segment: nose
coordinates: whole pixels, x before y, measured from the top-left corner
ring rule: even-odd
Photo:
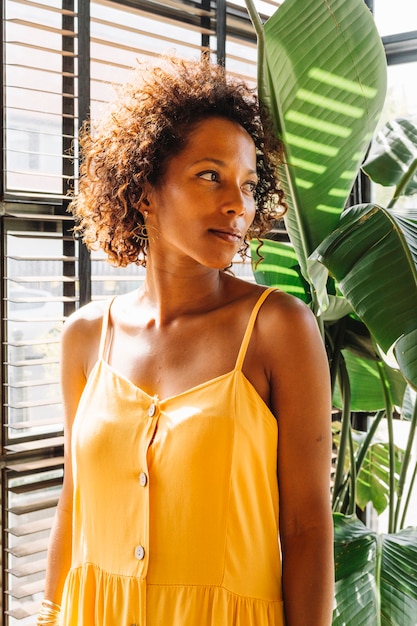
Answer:
[[[224,192],[222,208],[225,213],[239,215],[244,215],[253,210],[254,212],[254,201],[253,197],[248,197],[242,190],[239,184],[228,185],[228,188]]]

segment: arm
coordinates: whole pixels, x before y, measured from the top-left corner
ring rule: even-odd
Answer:
[[[278,463],[278,476],[280,499],[280,534],[283,557],[283,586],[286,626],[331,626],[334,590],[333,529],[330,501],[331,428],[331,404],[328,362],[315,318],[307,307],[282,293],[282,297],[278,332],[279,346],[273,348],[275,353],[270,362],[271,405],[279,426]]]
[[[49,542],[47,561],[45,596],[47,600],[60,605],[65,580],[71,564],[72,538],[72,498],[73,494],[71,448],[71,442],[72,426],[80,397],[84,388],[86,379],[83,354],[86,354],[82,348],[85,344],[84,334],[83,330],[85,323],[75,316],[67,321],[63,328],[61,340],[61,385],[64,414],[64,477],[63,486],[57,508]]]

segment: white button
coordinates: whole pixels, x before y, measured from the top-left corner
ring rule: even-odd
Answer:
[[[143,559],[145,555],[145,551],[143,547],[144,546],[137,546],[135,549],[135,556],[138,560],[142,560]]]
[[[141,472],[139,476],[139,482],[142,487],[146,486],[147,482],[147,476],[145,472]]]
[[[155,415],[156,411],[156,407],[155,403],[152,403],[149,408],[148,411],[148,415],[149,417],[153,417]]]

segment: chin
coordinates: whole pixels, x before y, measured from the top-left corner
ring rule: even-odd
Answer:
[[[233,257],[232,259],[224,260],[219,260],[218,262],[214,262],[204,263],[205,267],[216,270],[223,271],[231,268],[233,260]]]

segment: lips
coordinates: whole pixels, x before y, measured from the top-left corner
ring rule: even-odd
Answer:
[[[233,229],[224,229],[210,229],[211,233],[227,242],[235,244],[242,242],[242,235],[240,231]]]

